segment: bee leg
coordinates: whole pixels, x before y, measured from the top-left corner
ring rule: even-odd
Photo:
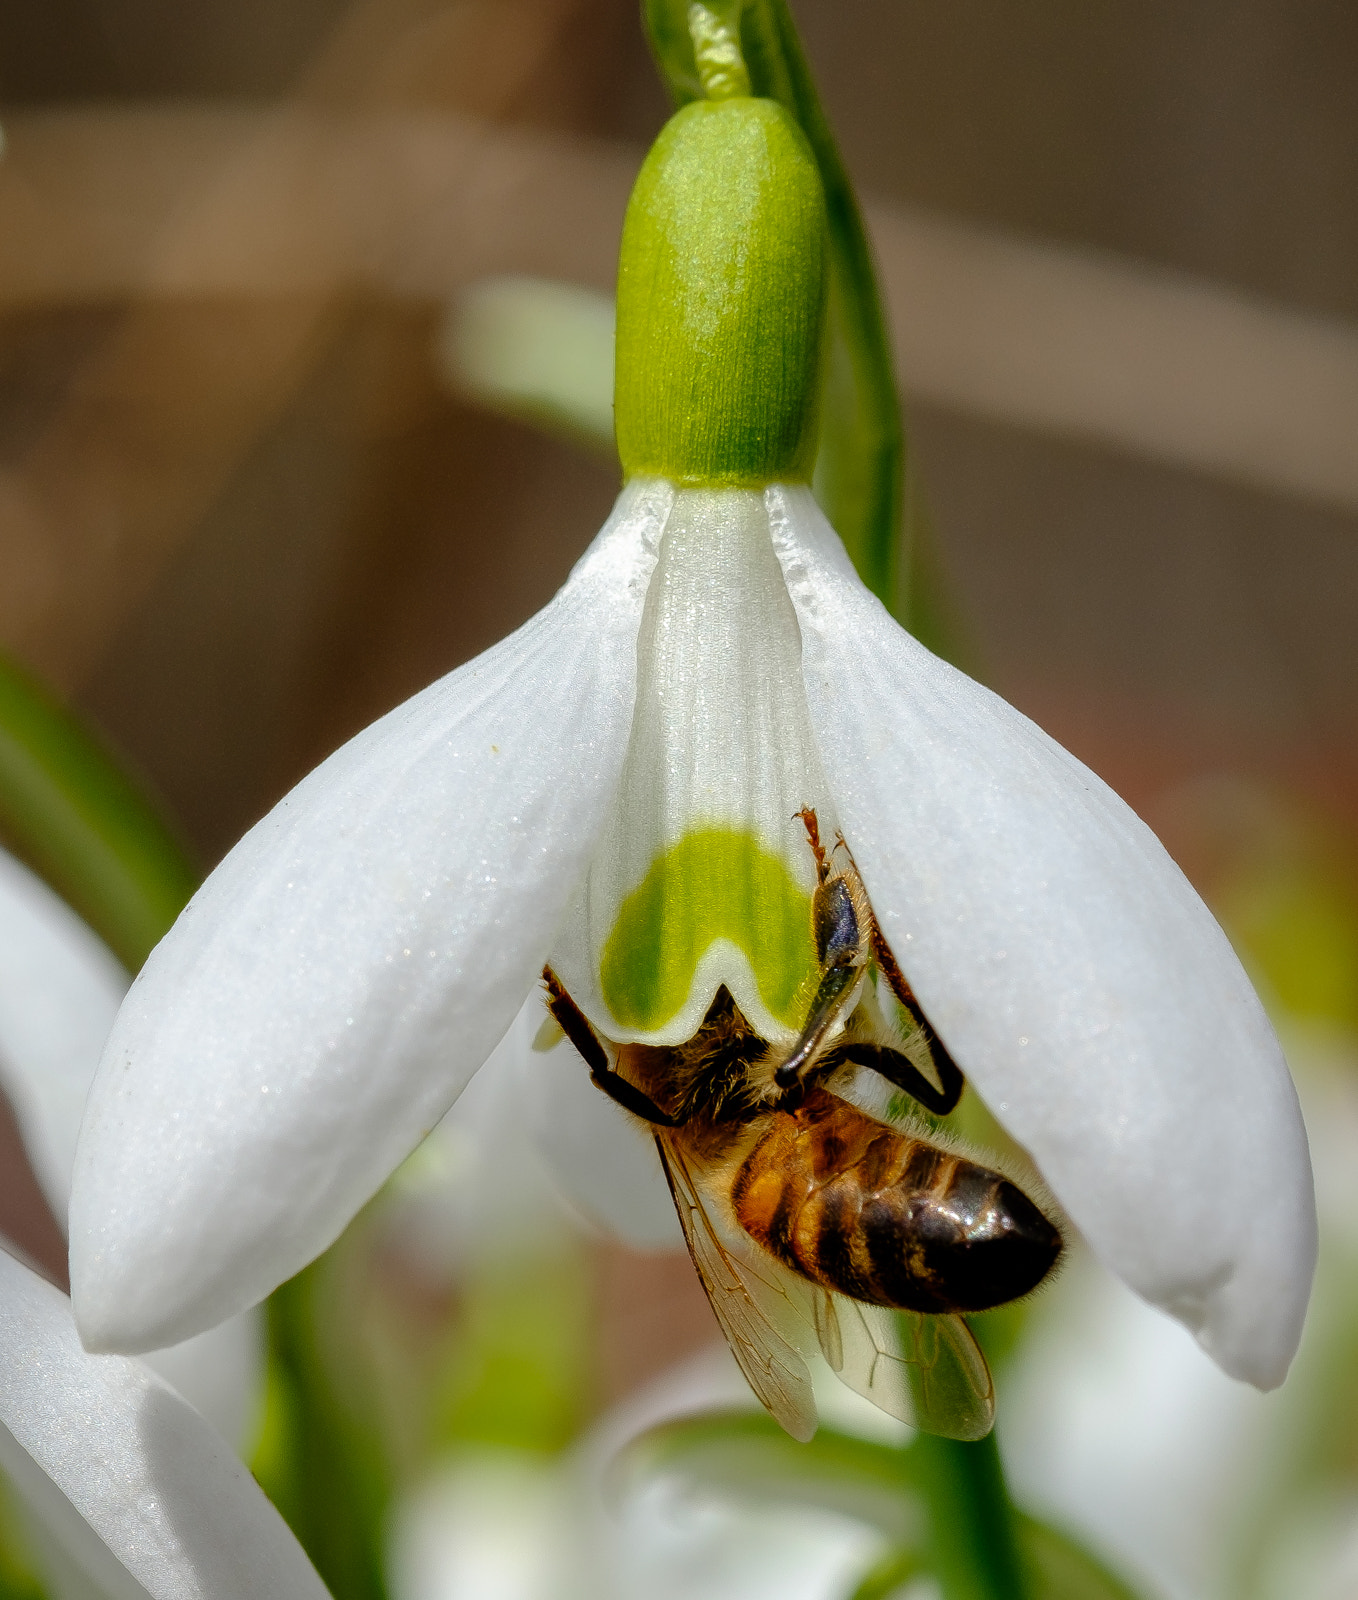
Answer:
[[[588,1021],[570,997],[550,967],[544,967],[543,979],[548,995],[548,1008],[589,1069],[592,1083],[624,1109],[652,1124],[664,1127],[678,1127],[681,1120],[664,1112],[643,1092],[614,1070],[604,1047]]]
[[[935,1064],[942,1088],[935,1087],[900,1051],[860,1041],[854,1041],[842,1047],[839,1059],[872,1069],[888,1081],[904,1091],[935,1115],[947,1115],[957,1106],[965,1084],[964,1076],[946,1052],[936,1051]]]
[[[958,1086],[953,1105],[960,1096],[963,1076],[919,1004],[875,921],[871,931],[873,955],[879,970],[902,1005],[923,1033],[941,1082],[946,1086],[955,1081]]]
[[[846,963],[830,967],[823,973],[801,1036],[789,1057],[778,1066],[773,1079],[780,1089],[787,1089],[799,1083],[811,1068],[831,1027],[843,1008],[844,997],[859,980],[860,971]]]
[[[777,1068],[774,1081],[784,1090],[802,1079],[819,1052],[830,1029],[843,1012],[861,975],[864,953],[862,931],[852,895],[844,877],[822,881],[813,894],[813,928],[822,974],[800,1037],[790,1056]],[[804,816],[809,834],[816,826],[813,812]],[[813,848],[818,848],[818,834],[812,834]]]
[[[819,881],[823,884],[829,875],[829,866],[828,855],[821,843],[817,815],[814,809],[804,808],[793,817],[803,822],[816,865]]]

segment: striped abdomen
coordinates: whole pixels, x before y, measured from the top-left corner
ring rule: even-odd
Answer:
[[[731,1193],[737,1219],[745,1231],[786,1265],[815,1282],[859,1300],[926,1313],[976,1312],[1018,1298],[1036,1286],[1055,1263],[1063,1244],[1058,1229],[1018,1187],[998,1173],[928,1143],[893,1132],[820,1090],[795,1112],[775,1112],[739,1170]]]

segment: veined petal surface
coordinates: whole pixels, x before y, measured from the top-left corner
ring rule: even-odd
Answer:
[[[635,710],[623,775],[587,879],[575,897],[550,963],[577,1005],[611,1039],[672,1046],[693,1037],[723,983],[763,1038],[791,1044],[802,1022],[805,986],[816,978],[809,899],[816,882],[814,860],[798,810],[813,807],[831,838],[835,824],[807,714],[797,623],[772,545],[764,496],[755,490],[679,489],[667,521],[638,639],[638,678]]]
[[[91,1094],[78,1152],[71,1215],[73,1297],[82,1334],[91,1348],[141,1350],[179,1341],[259,1298],[321,1251],[436,1122],[503,1035],[540,972],[569,893],[582,874],[619,777],[635,695],[636,633],[672,488],[639,480],[624,490],[610,519],[556,598],[518,632],[373,724],[320,766],[241,841],[201,889],[137,979],[120,1014]]]
[[[884,935],[942,1039],[999,1120],[1030,1151],[1057,1197],[1106,1263],[1146,1299],[1180,1318],[1226,1372],[1266,1388],[1281,1383],[1300,1335],[1317,1248],[1314,1199],[1304,1126],[1286,1065],[1265,1014],[1223,932],[1153,834],[1106,785],[1013,708],[923,649],[866,591],[808,491],[774,488],[768,494],[777,548],[800,625],[810,715],[842,822]]]
[[[0,1255],[0,1464],[36,1524],[38,1550],[59,1560],[65,1589],[127,1600],[326,1600],[327,1592],[297,1543],[241,1462],[209,1425],[141,1363],[114,1356],[91,1356],[81,1348],[66,1296],[6,1254]]]

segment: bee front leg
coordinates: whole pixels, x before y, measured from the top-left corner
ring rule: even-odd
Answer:
[[[654,1125],[671,1128],[680,1126],[682,1121],[663,1111],[644,1093],[614,1069],[603,1044],[587,1019],[575,1004],[550,967],[544,967],[543,978],[548,997],[548,1008],[589,1069],[592,1083],[625,1110]]]

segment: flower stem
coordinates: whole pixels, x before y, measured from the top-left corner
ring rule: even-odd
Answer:
[[[853,191],[822,108],[785,0],[703,0],[644,0],[643,12],[649,40],[667,85],[678,104],[714,94],[710,84],[724,83],[703,60],[705,30],[714,30],[726,50],[736,47],[752,94],[777,100],[796,118],[816,161],[827,204],[830,344],[815,485],[817,494],[867,586],[900,614],[904,439],[891,350],[869,245]]]
[[[751,86],[740,43],[740,0],[691,0],[686,14],[698,74],[706,98],[716,100],[750,95]]]
[[[1029,1591],[1020,1549],[1017,1514],[1008,1494],[994,1433],[972,1444],[921,1433],[908,1448],[916,1489],[929,1507],[931,1569],[940,1583],[945,1600],[1028,1600]]]

